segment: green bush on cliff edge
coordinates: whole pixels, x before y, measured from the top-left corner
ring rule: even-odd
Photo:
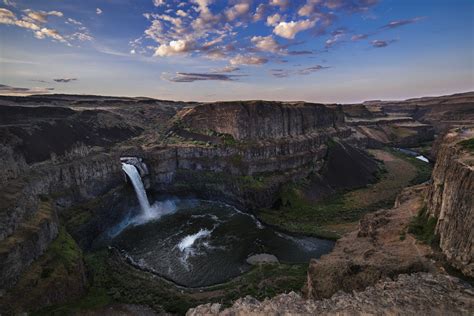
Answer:
[[[462,141],[457,144],[461,145],[465,150],[471,151],[469,152],[474,152],[474,138],[470,138],[472,139],[467,139]]]
[[[419,212],[411,221],[408,228],[408,232],[414,235],[419,240],[427,244],[431,245],[435,245],[437,242],[437,237],[435,233],[435,230],[437,222],[437,218],[430,216],[427,212],[426,206],[424,206]]]

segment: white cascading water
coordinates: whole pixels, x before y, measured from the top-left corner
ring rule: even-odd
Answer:
[[[146,192],[144,188],[142,180],[137,168],[133,165],[125,163],[122,163],[122,169],[129,177],[135,190],[141,209],[143,218],[149,218],[153,217],[153,211],[149,203]]]

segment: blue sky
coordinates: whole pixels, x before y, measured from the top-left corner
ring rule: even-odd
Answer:
[[[400,99],[428,95],[437,95],[474,90],[474,0],[315,0],[197,0],[185,1],[163,0],[132,0],[74,1],[0,0],[0,94],[67,93],[154,97],[164,99],[205,101],[247,99],[300,100],[319,102],[354,102],[373,99]]]

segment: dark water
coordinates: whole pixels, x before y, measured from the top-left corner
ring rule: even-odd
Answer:
[[[251,254],[268,253],[275,255],[281,262],[294,263],[308,262],[310,258],[317,258],[332,250],[334,242],[310,237],[295,237],[280,233],[263,226],[250,215],[241,212],[230,206],[215,202],[188,199],[190,200],[167,200],[154,205],[156,217],[144,219],[138,216],[127,219],[120,225],[110,230],[100,243],[117,247],[137,265],[174,281],[179,284],[191,287],[205,286],[224,282],[243,273],[251,268],[245,261]]]

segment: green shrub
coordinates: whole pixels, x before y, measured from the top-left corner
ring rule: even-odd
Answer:
[[[464,140],[458,143],[460,145],[466,150],[471,151],[469,152],[474,152],[474,138],[469,138],[471,139]]]
[[[437,222],[437,218],[434,217],[427,214],[427,209],[425,205],[419,212],[411,221],[408,228],[408,232],[414,235],[419,240],[427,244],[431,245],[435,245],[437,241],[437,237],[435,233],[435,230]]]

